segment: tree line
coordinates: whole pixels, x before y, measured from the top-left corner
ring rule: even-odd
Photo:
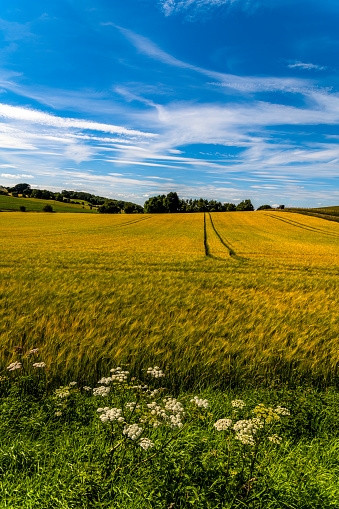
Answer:
[[[201,198],[197,199],[180,199],[176,192],[171,192],[166,195],[160,195],[149,198],[144,205],[144,213],[183,213],[206,212],[217,212],[240,211],[253,211],[254,207],[249,199],[242,201],[236,205],[232,203],[224,203],[214,200],[209,200]]]

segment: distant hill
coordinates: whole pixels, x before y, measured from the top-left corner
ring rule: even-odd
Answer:
[[[293,212],[306,215],[322,218],[327,220],[339,222],[339,206],[330,206],[332,207],[310,208],[286,208],[285,211],[289,212]]]

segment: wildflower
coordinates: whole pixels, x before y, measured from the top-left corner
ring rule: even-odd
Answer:
[[[190,400],[191,403],[195,403],[197,407],[199,407],[208,408],[209,404],[208,400],[206,399],[200,399],[196,396],[194,396],[194,398]]]
[[[109,385],[109,384],[112,380],[112,378],[110,377],[105,377],[101,378],[98,382],[100,384]]]
[[[35,349],[30,349],[32,350],[28,351],[27,356],[34,355],[39,353],[39,348],[33,348]]]
[[[284,415],[288,416],[290,415],[290,411],[286,408],[279,406],[275,408],[274,411],[275,412],[280,415]]]
[[[237,399],[232,401],[231,400],[231,404],[233,408],[237,408],[241,409],[245,407],[246,405],[246,404],[243,400],[239,399]]]
[[[258,418],[253,418],[246,420],[240,420],[234,424],[233,429],[236,433],[235,438],[243,443],[243,444],[254,445],[254,436],[258,431],[260,429],[264,427],[264,421]]]
[[[150,367],[148,368],[146,374],[147,374],[155,378],[160,378],[165,376],[165,375],[161,369],[157,366],[152,367],[154,368]]]
[[[14,348],[14,352],[17,353],[21,354],[23,350],[23,347],[21,346],[15,346]]]
[[[154,447],[154,443],[152,443],[150,439],[146,438],[142,438],[139,443],[140,447],[146,450],[151,447]]]
[[[37,363],[33,363],[33,367],[38,368],[42,368],[46,367],[46,363],[44,362],[41,362]]]
[[[124,418],[122,415],[122,409],[114,408],[110,409],[109,407],[104,407],[106,408],[99,408],[98,407],[97,412],[101,413],[100,417],[99,417],[101,421],[105,423],[106,422],[111,421],[111,422],[115,421],[120,422],[124,422]]]
[[[69,387],[65,387],[61,386],[60,388],[55,390],[55,395],[60,398],[65,398],[69,396],[70,396]]]
[[[93,395],[96,396],[100,396],[104,397],[108,395],[110,391],[110,388],[108,387],[100,386],[102,387],[93,388]]]
[[[219,419],[218,421],[214,423],[214,427],[215,427],[217,431],[225,431],[229,429],[232,423],[232,420],[230,419]]]
[[[73,386],[77,385],[77,382],[75,381],[73,381],[69,383],[69,386]]]
[[[112,372],[111,381],[115,382],[122,383],[128,379],[129,371],[123,371],[121,367],[117,367],[110,370],[111,374]]]
[[[130,402],[126,403],[125,407],[130,410],[133,410],[135,408],[140,408],[140,405],[137,405],[136,402]]]
[[[62,414],[62,412],[61,411],[57,411],[56,413],[55,411],[55,416],[61,416]]]
[[[137,424],[133,424],[131,425],[125,425],[123,432],[124,435],[127,435],[127,437],[133,440],[136,440],[140,436],[143,431],[143,428],[139,427]]]
[[[271,441],[271,442],[276,444],[280,444],[282,440],[282,438],[275,434],[267,438]]]
[[[16,361],[12,363],[7,367],[7,370],[12,371],[19,369],[23,368],[22,367],[22,363],[17,361]]]
[[[88,386],[84,386],[83,389],[86,391],[91,391],[92,389],[92,388]]]

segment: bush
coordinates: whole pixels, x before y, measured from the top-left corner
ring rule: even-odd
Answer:
[[[25,212],[26,211],[26,207],[24,206],[20,206],[19,210],[22,212]]]
[[[44,209],[41,209],[45,212],[53,212],[53,207],[51,205],[47,204],[42,208]]]

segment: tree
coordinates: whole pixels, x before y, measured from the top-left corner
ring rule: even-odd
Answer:
[[[24,193],[25,190],[29,190],[30,189],[30,185],[26,183],[19,183],[14,186],[13,191],[18,193],[19,194],[27,194],[29,193]]]
[[[24,206],[20,206],[19,209],[21,212],[25,212],[26,211],[26,207]]]
[[[109,201],[104,204],[99,206],[98,208],[98,212],[101,213],[112,214],[116,214],[121,212],[121,210],[117,205],[116,203],[112,201]]]
[[[269,205],[262,205],[256,209],[258,210],[256,211],[263,210],[268,210],[273,208]]]
[[[252,201],[248,199],[246,200],[241,202],[237,205],[236,210],[239,211],[254,211],[254,208],[251,202]]]
[[[164,202],[164,206],[167,210],[168,212],[172,213],[176,213],[180,211],[180,200],[176,192],[169,192],[163,202]]]
[[[53,212],[53,208],[50,204],[46,204],[43,208],[42,210],[45,212],[49,212],[49,213]]]

